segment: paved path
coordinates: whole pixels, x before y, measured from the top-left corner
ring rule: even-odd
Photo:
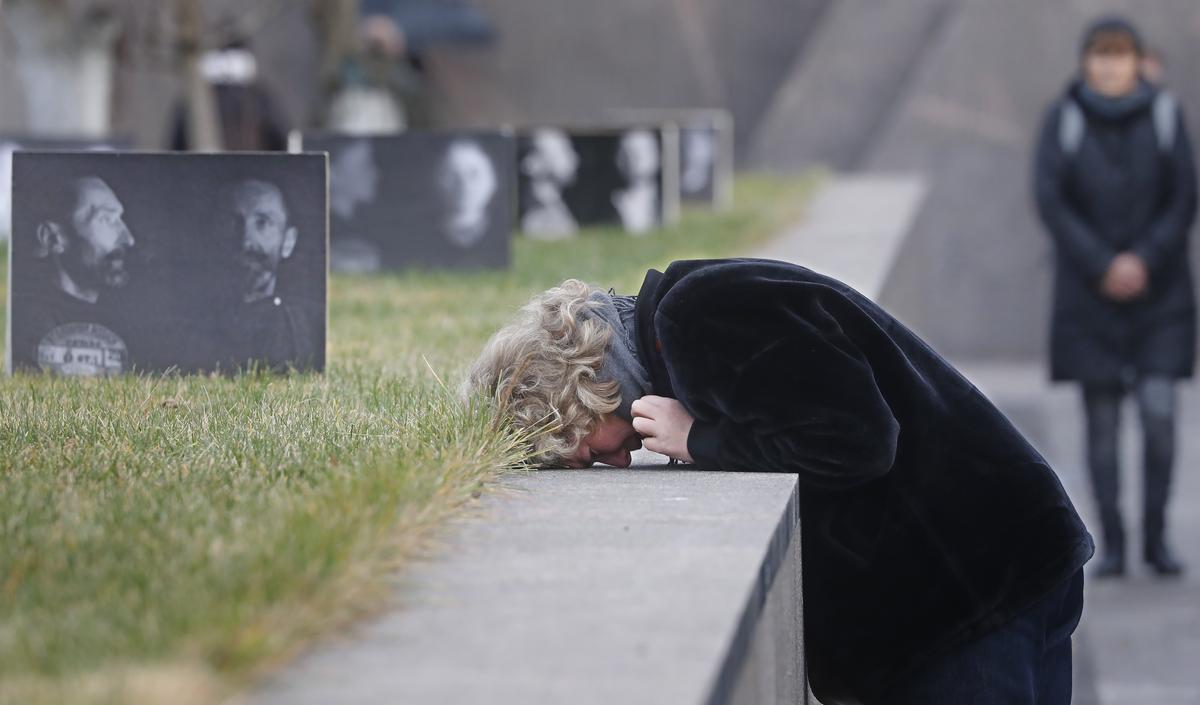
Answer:
[[[1084,618],[1077,636],[1077,705],[1200,705],[1200,433],[1200,387],[1190,384],[1181,388],[1180,444],[1171,511],[1173,545],[1191,569],[1183,580],[1165,581],[1152,578],[1140,563],[1139,505],[1140,501],[1140,441],[1134,408],[1127,408],[1123,426],[1122,499],[1130,535],[1132,575],[1124,581],[1088,581]],[[963,366],[969,377],[1005,411],[1056,468],[1089,526],[1097,527],[1083,458],[1082,409],[1074,387],[1046,385],[1043,370],[1037,365]]]

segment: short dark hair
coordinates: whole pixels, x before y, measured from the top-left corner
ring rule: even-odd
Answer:
[[[1135,54],[1142,55],[1144,51],[1144,46],[1141,34],[1135,25],[1125,17],[1117,15],[1105,15],[1094,20],[1084,31],[1080,47],[1081,56],[1096,50],[1098,46],[1111,45],[1117,42],[1128,43],[1129,47]]]
[[[258,187],[265,186],[274,191],[278,196],[286,219],[289,223],[293,220],[291,204],[285,189],[272,179],[259,177],[246,177],[224,185],[218,192],[218,202],[222,207],[231,205],[241,189],[251,184]]]

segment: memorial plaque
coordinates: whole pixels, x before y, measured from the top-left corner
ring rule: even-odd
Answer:
[[[701,118],[681,124],[680,129],[680,191],[682,200],[689,203],[707,204],[715,208],[724,208],[732,202],[733,165],[732,158],[732,126],[717,119],[709,121]]]
[[[617,109],[608,112],[615,118],[630,120],[655,120],[676,125],[679,131],[680,176],[679,181],[680,198],[685,203],[724,208],[731,205],[734,167],[733,148],[734,140],[732,115],[727,111],[719,109],[660,110],[655,109]]]
[[[54,150],[73,151],[109,151],[119,149],[127,149],[133,145],[126,139],[64,138],[17,134],[0,134],[0,241],[5,240],[10,232],[11,210],[10,202],[12,181],[11,180],[12,156],[17,150],[27,150],[50,151]]]
[[[131,372],[185,372],[232,371],[245,368],[319,370],[324,368],[326,327],[327,188],[325,155],[21,152],[14,155],[12,234],[9,258],[8,370],[45,370],[66,375],[105,376]]]
[[[293,134],[292,151],[324,151],[330,155],[331,265],[335,271],[354,272],[416,268],[439,269],[505,268],[509,263],[515,204],[515,137],[501,132],[444,133],[413,132],[386,136],[352,136],[327,133]]]
[[[678,215],[678,134],[672,126],[632,127],[615,129],[564,129],[552,127],[531,128],[522,134],[519,151],[520,187],[520,229],[528,235],[548,239],[568,237],[584,226],[614,225],[634,234],[644,234],[675,220]]]

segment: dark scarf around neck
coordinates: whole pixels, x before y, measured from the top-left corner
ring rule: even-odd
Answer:
[[[636,296],[622,296],[596,291],[589,299],[594,304],[589,310],[589,314],[603,321],[611,327],[613,331],[598,378],[603,381],[615,381],[619,384],[620,404],[614,413],[628,421],[632,421],[631,405],[633,401],[649,393],[651,389],[650,377],[638,358],[635,337],[634,317]]]

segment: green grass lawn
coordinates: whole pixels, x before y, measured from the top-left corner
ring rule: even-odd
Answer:
[[[532,294],[571,276],[634,294],[646,270],[680,258],[740,255],[798,215],[814,179],[747,177],[738,181],[735,208],[721,215],[690,211],[679,226],[638,239],[603,229],[563,243],[516,242],[512,269],[503,273],[402,275],[331,279],[330,370],[324,375],[126,378],[111,380],[75,380],[33,375],[0,378],[0,703],[214,702],[289,655],[307,641],[387,602],[387,575],[425,548],[431,529],[503,471],[521,464],[521,448],[494,424],[487,408],[466,408],[441,389],[439,378],[452,386],[483,342]]]

